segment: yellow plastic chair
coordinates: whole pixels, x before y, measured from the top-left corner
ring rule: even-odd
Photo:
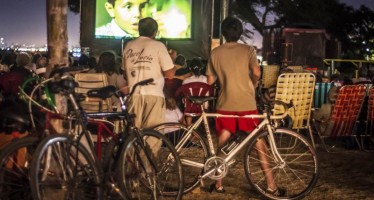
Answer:
[[[108,78],[106,74],[102,73],[79,73],[75,74],[75,80],[79,85],[76,89],[75,93],[79,93],[85,95],[86,95],[87,91],[94,89],[100,88],[108,85]],[[109,112],[113,110],[112,105],[111,98],[107,98],[106,100],[96,99],[91,99],[81,102],[81,105],[83,109],[87,112],[105,112],[105,111]]]
[[[278,76],[275,98],[275,100],[280,100],[288,103],[292,100],[294,107],[288,110],[288,114],[292,119],[292,129],[299,131],[303,129],[308,130],[313,146],[315,146],[314,140],[312,132],[310,120],[312,109],[315,84],[316,79],[314,73],[285,73]],[[284,112],[284,110],[282,106],[275,104],[274,107],[274,114],[280,114]]]
[[[262,81],[262,87],[264,88],[268,88],[272,86],[275,86],[277,81],[278,75],[279,77],[280,66],[276,65],[267,65],[263,66],[263,67],[261,83]]]

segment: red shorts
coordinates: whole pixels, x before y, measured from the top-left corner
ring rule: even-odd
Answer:
[[[220,135],[222,130],[225,129],[231,132],[231,134],[235,134],[238,130],[243,130],[241,131],[249,132],[255,129],[256,126],[260,123],[260,119],[253,118],[242,118],[226,117],[228,118],[222,117],[217,117],[216,120],[216,130],[218,135]],[[253,114],[258,114],[258,110],[246,111],[241,111],[237,112],[233,111],[225,111],[217,110],[217,113],[225,115],[237,115],[241,116]]]

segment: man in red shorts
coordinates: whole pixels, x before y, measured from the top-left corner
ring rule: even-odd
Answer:
[[[258,114],[257,110],[255,96],[255,89],[261,74],[260,68],[257,60],[256,51],[253,47],[243,44],[237,42],[243,32],[243,27],[241,22],[237,19],[233,17],[228,17],[221,23],[221,30],[226,41],[227,42],[212,50],[207,67],[206,73],[208,80],[208,84],[213,84],[218,79],[220,87],[216,107],[217,113],[228,115],[241,115]],[[232,135],[239,130],[244,131],[249,133],[260,123],[258,119],[242,118],[227,118],[221,117],[216,119],[216,128],[218,136],[218,153]],[[266,173],[269,190],[273,191],[277,191],[277,187],[274,181],[272,173]],[[211,186],[214,191],[223,193],[224,191],[222,184],[222,180],[217,180],[215,184]],[[263,143],[258,142],[257,147],[261,149],[265,147]],[[260,159],[266,159],[265,155],[260,155]]]

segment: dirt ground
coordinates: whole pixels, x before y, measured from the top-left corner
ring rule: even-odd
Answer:
[[[342,151],[343,149],[337,153],[328,153],[322,148],[318,147],[317,151],[320,162],[320,176],[316,185],[316,186],[308,196],[303,199],[312,200],[322,200],[326,199],[331,200],[374,200],[374,152],[365,152],[357,150]],[[261,196],[251,189],[249,183],[247,182],[243,168],[242,160],[231,169],[224,180],[224,184],[226,192],[224,194],[212,192],[212,193],[197,189],[191,193],[186,194],[182,199],[191,200],[210,200],[208,199],[217,200],[246,199],[252,200],[261,199]],[[205,185],[209,186],[212,182],[208,180]]]

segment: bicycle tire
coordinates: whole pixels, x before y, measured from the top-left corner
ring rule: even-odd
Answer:
[[[198,163],[204,164],[206,159],[210,156],[206,143],[205,139],[200,135],[200,133],[194,130],[191,136],[192,138],[187,141],[181,148],[176,149],[178,155],[182,162],[182,166],[184,174],[184,193],[188,193],[198,186],[200,182],[199,176],[204,172],[204,168],[200,168],[187,165],[184,165],[183,162],[184,159]],[[171,142],[175,147],[179,143],[181,138],[187,133],[188,129],[185,125],[178,123],[165,123],[157,126],[152,129],[155,130],[165,135]]]
[[[70,137],[66,135],[59,134],[49,136],[43,139],[38,146],[34,154],[31,165],[30,174],[30,184],[32,196],[34,200],[45,199],[102,199],[102,193],[100,185],[100,178],[99,169],[91,154],[80,144],[75,141]]]
[[[244,164],[246,177],[251,186],[267,199],[299,199],[310,193],[317,181],[319,174],[319,164],[315,149],[314,149],[308,139],[296,132],[288,129],[279,128],[274,131],[274,137],[277,149],[285,163],[280,163],[275,160],[274,155],[269,148],[268,131],[257,133],[250,142],[248,147],[244,155]],[[264,173],[262,169],[264,168],[264,160],[260,161],[258,154],[263,151],[256,147],[256,142],[262,139],[267,145],[267,152],[266,154],[268,166],[272,173],[276,184],[280,188],[285,189],[286,193],[283,197],[275,195],[268,191],[268,187]]]
[[[146,147],[142,148],[137,136],[135,135],[130,136],[126,141],[121,153],[119,165],[119,186],[124,192],[128,199],[154,199],[161,196],[162,199],[181,199],[183,192],[183,172],[179,157],[173,146],[167,138],[161,134],[153,130],[144,130],[139,134]],[[145,155],[145,150],[155,163],[157,172],[155,173],[154,169]],[[155,188],[151,189],[153,185]]]
[[[32,200],[30,188],[29,173],[29,169],[32,156],[40,140],[39,138],[35,137],[30,137],[29,136],[22,138],[18,139],[12,142],[2,149],[0,156],[0,199],[15,200],[21,199],[26,200]]]

